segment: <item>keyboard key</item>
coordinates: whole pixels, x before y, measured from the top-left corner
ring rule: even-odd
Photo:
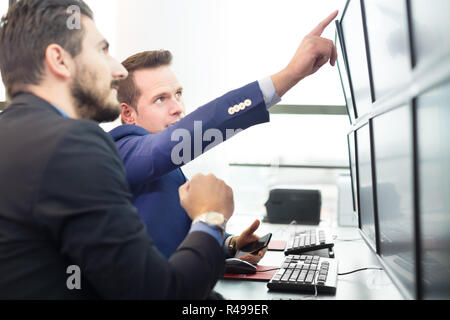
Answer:
[[[313,281],[313,276],[311,275],[307,275],[304,282],[307,283],[312,283]]]
[[[304,246],[306,247],[310,246],[310,238],[306,238],[305,241]]]
[[[305,280],[306,274],[307,276],[307,271],[304,271],[302,270],[297,280],[297,282],[304,282]]]
[[[304,247],[305,245],[305,237],[301,237],[299,242],[298,247]]]
[[[301,270],[295,270],[292,274],[290,278],[289,277],[289,281],[296,281],[299,275],[300,271]]]

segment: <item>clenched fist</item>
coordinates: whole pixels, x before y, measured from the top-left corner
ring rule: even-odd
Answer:
[[[190,218],[193,220],[200,215],[207,212],[217,212],[223,214],[227,220],[232,216],[234,209],[233,191],[225,182],[217,178],[212,174],[207,175],[197,174],[191,180],[187,182],[179,188],[179,193],[181,205],[187,212]]]

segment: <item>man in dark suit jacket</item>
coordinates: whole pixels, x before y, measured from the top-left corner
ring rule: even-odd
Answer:
[[[22,0],[13,5],[5,18],[0,21],[0,68],[11,104],[0,116],[0,241],[0,299],[197,299],[206,298],[224,270],[224,256],[221,248],[224,224],[233,213],[233,199],[231,189],[213,176],[198,175],[179,189],[181,204],[192,219],[197,221],[186,238],[169,260],[162,256],[146,233],[145,228],[131,202],[131,196],[121,160],[112,140],[95,122],[88,120],[107,121],[116,118],[121,110],[116,98],[118,81],[127,77],[126,69],[108,55],[108,44],[95,27],[90,9],[80,0]],[[80,28],[68,28],[68,19],[74,18],[66,11],[72,5],[81,9]]]

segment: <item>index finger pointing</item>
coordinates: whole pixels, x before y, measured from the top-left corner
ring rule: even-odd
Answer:
[[[338,10],[335,11],[318,25],[310,32],[310,35],[319,36],[320,36],[328,25],[336,18],[338,14]]]
[[[243,233],[245,235],[250,235],[254,233],[258,228],[260,224],[260,222],[259,220],[255,220]]]

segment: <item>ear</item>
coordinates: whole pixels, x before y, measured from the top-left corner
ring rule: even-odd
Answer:
[[[122,120],[124,124],[131,124],[136,125],[137,115],[137,113],[135,109],[129,105],[125,103],[121,103],[122,110],[121,114]]]
[[[60,45],[56,44],[52,44],[47,47],[45,54],[45,63],[48,69],[52,75],[60,79],[65,80],[69,80],[73,74],[74,66],[74,62],[72,58],[68,52],[63,49]]]

